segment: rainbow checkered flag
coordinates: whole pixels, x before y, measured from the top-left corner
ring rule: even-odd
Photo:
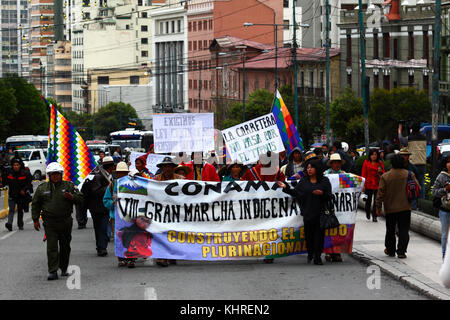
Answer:
[[[47,165],[52,162],[57,162],[63,166],[64,170],[64,180],[71,181],[78,187],[97,165],[93,155],[80,135],[63,115],[51,104],[43,97],[42,98],[50,108],[50,123],[47,158]]]
[[[272,113],[273,113],[283,142],[288,155],[294,148],[299,147],[303,151],[304,149],[303,142],[299,135],[291,116],[278,90],[277,89],[276,96],[272,109]]]

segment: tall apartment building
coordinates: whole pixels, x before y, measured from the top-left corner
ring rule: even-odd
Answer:
[[[46,64],[47,47],[54,39],[54,4],[53,0],[31,0],[31,77],[31,83],[39,90],[43,93],[44,84],[47,78],[45,74]]]
[[[278,0],[270,0],[266,1],[250,0],[246,1],[234,0],[215,1],[211,0],[190,0],[187,5],[188,31],[188,85],[189,97],[188,105],[191,112],[208,112],[215,111],[216,97],[212,97],[216,66],[209,51],[214,39],[225,37],[232,37],[236,39],[252,41],[270,45],[274,48],[276,39],[279,47],[283,47],[284,32],[282,27],[278,27],[276,37],[274,24],[283,25],[284,15],[283,3]],[[250,22],[256,24],[251,27],[244,27],[244,22]]]
[[[432,61],[433,53],[434,4],[401,5],[400,0],[393,0],[389,3],[382,4],[382,8],[385,18],[381,23],[379,28],[375,28],[365,25],[366,60],[367,76],[370,80],[370,89],[381,87],[387,89],[398,87],[414,87],[420,90],[423,89],[431,95],[431,82],[433,71],[433,65]],[[361,94],[360,59],[360,42],[357,10],[342,10],[341,15],[340,33],[341,43],[341,87],[350,86],[357,94]],[[372,14],[366,10],[364,14],[364,22]]]
[[[29,30],[29,15],[28,8],[29,4],[27,0],[0,0],[0,39],[2,44],[0,58],[0,77],[8,73],[22,75],[23,67],[27,65],[27,55],[25,58],[25,62],[24,64],[22,52],[23,40]]]
[[[152,52],[150,48],[152,30],[150,20],[150,13],[159,6],[164,4],[164,0],[97,0],[73,0],[70,10],[70,30],[72,45],[72,68],[73,72],[72,79],[73,84],[72,88],[73,110],[77,112],[92,112],[96,110],[89,110],[86,90],[90,90],[87,75],[89,69],[127,68],[138,66],[149,66]],[[90,96],[100,93],[90,92]]]
[[[154,93],[153,112],[157,113],[166,112],[185,112],[188,106],[187,103],[188,92],[187,87],[187,73],[185,72],[188,54],[187,49],[187,18],[185,5],[174,1],[168,1],[168,6],[151,12],[152,24],[152,45]]]

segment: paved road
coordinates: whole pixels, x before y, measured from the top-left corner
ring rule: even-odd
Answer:
[[[129,299],[134,300],[153,299],[164,300],[214,300],[219,299],[256,300],[269,299],[273,300],[346,299],[376,300],[380,299],[395,300],[428,299],[381,272],[380,289],[369,290],[367,286],[368,277],[374,274],[367,274],[367,266],[346,255],[342,264],[333,264],[327,263],[323,266],[307,265],[305,256],[295,256],[276,260],[274,264],[268,265],[261,261],[219,262],[180,261],[178,265],[162,268],[152,265],[152,261],[138,262],[136,269],[118,268],[111,247],[109,257],[96,257],[94,235],[91,219],[86,230],[73,229],[71,264],[79,267],[81,289],[68,289],[67,280],[62,278],[52,282],[46,280],[47,273],[45,245],[42,241],[43,233],[34,231],[29,212],[25,217],[25,230],[9,232],[4,228],[4,220],[0,220],[0,299]]]

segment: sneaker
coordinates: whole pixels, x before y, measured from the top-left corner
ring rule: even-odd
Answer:
[[[6,223],[5,226],[9,231],[12,231],[12,225],[8,223]]]
[[[67,270],[61,270],[61,275],[62,277],[66,277],[69,276],[69,272],[68,274]]]
[[[397,254],[397,257],[401,259],[403,259],[407,258],[406,254]]]
[[[328,262],[331,262],[332,260],[332,256],[330,254],[326,254],[325,256],[325,260]]]
[[[57,280],[58,278],[57,272],[51,272],[53,273],[49,273],[47,280]]]
[[[135,268],[135,261],[131,260],[133,261],[128,261],[128,263],[127,267],[130,268]]]
[[[387,249],[384,249],[384,253],[390,257],[395,257],[395,254],[391,253],[389,253]]]
[[[373,217],[372,221],[374,222],[378,222],[377,217]]]

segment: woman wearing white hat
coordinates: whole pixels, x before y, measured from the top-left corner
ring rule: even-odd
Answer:
[[[113,234],[112,238],[115,239],[115,208],[117,197],[117,180],[125,176],[129,173],[129,168],[125,162],[119,162],[117,165],[115,170],[117,178],[110,185],[106,190],[103,200],[103,204],[109,210],[109,214],[111,227]],[[122,258],[118,257],[119,262],[118,263],[118,267],[127,266],[130,268],[134,267],[134,260],[132,259]]]

